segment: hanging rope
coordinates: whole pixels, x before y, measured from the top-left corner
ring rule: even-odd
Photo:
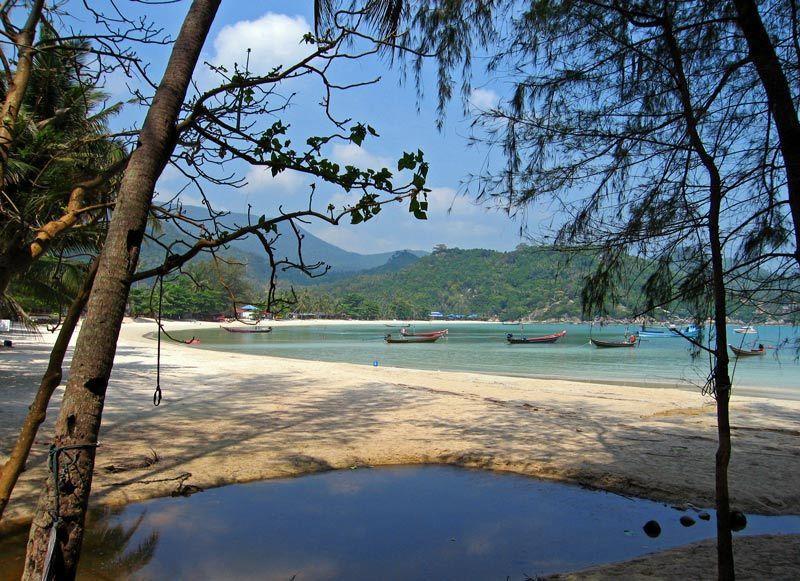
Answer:
[[[162,311],[163,289],[163,275],[159,277],[159,294],[157,320],[158,329],[157,336],[157,367],[156,386],[153,395],[153,402],[154,406],[159,406],[162,399],[162,392],[160,384],[161,343],[162,329]]]

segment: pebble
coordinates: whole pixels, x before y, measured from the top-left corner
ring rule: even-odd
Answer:
[[[657,538],[661,533],[661,527],[658,522],[654,520],[649,520],[643,527],[644,532],[650,537],[653,538]]]
[[[743,512],[737,510],[733,510],[730,514],[731,529],[736,532],[743,530],[747,525],[747,519]]]

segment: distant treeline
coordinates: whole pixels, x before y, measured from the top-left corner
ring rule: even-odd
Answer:
[[[594,266],[594,259],[583,255],[566,255],[547,249],[522,245],[513,252],[502,252],[480,249],[467,250],[439,248],[432,254],[421,258],[399,271],[359,275],[326,285],[303,289],[298,294],[301,309],[312,312],[341,311],[357,318],[373,319],[378,318],[425,318],[432,311],[463,315],[476,314],[482,318],[517,319],[525,317],[540,319],[568,317],[577,318],[581,316],[580,296],[584,277]],[[628,292],[625,301],[609,310],[609,316],[622,317],[630,315],[641,301],[641,293]]]
[[[496,318],[501,320],[581,318],[581,295],[585,277],[596,267],[596,260],[590,255],[561,253],[548,248],[522,245],[512,252],[438,247],[434,253],[420,258],[405,256],[369,273],[309,286],[284,287],[278,294],[287,303],[272,310],[282,316],[291,312],[344,315],[356,319],[426,319],[431,311],[467,316],[473,314],[482,319]],[[165,318],[207,318],[220,314],[233,315],[234,298],[239,306],[248,303],[265,305],[267,292],[260,283],[249,278],[245,266],[222,263],[199,262],[182,275],[172,275],[163,282],[162,313]],[[621,319],[630,318],[645,309],[642,286],[651,267],[645,260],[630,258],[625,270],[631,274],[623,277],[615,303],[609,306],[606,316]],[[134,287],[130,293],[129,310],[133,315],[150,315],[158,305],[158,286],[149,280]],[[656,311],[656,317],[666,320],[688,316],[689,311],[677,303]],[[24,302],[31,310],[58,310],[58,305],[34,295]],[[740,306],[731,313],[738,320],[759,322],[763,319],[750,307]]]
[[[581,297],[585,278],[597,265],[596,259],[589,254],[563,253],[544,247],[521,245],[511,252],[476,249],[439,248],[399,270],[359,275],[319,286],[297,290],[298,310],[306,312],[343,312],[360,319],[396,318],[401,319],[426,318],[431,311],[464,315],[476,314],[481,318],[497,318],[502,320],[582,318]],[[599,315],[622,319],[629,318],[643,311],[645,307],[642,286],[653,267],[647,261],[631,257],[623,269],[614,303],[609,305],[606,313],[590,313],[589,317]],[[689,309],[674,303],[655,310],[656,318],[669,319],[689,316]],[[760,319],[751,307],[733,305],[732,317],[744,320]]]

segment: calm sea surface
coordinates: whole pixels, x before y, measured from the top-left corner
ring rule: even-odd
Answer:
[[[203,348],[300,359],[327,361],[436,370],[465,371],[503,375],[581,379],[656,387],[675,386],[696,389],[704,383],[709,371],[708,355],[693,356],[688,342],[682,339],[643,339],[638,347],[631,349],[599,349],[588,344],[589,334],[599,339],[621,340],[625,332],[634,332],[636,327],[573,325],[525,325],[524,334],[529,337],[567,330],[567,336],[553,345],[510,345],[504,340],[507,332],[520,333],[520,327],[498,324],[449,324],[445,322],[417,326],[418,332],[449,327],[450,335],[434,344],[386,344],[382,337],[388,332],[398,335],[399,329],[381,325],[276,326],[270,334],[233,334],[220,329],[186,330],[176,334],[179,338],[199,337]],[[739,394],[800,400],[800,365],[797,360],[794,341],[798,330],[791,327],[758,327],[759,335],[743,335],[730,332],[729,342],[738,346],[744,337],[747,348],[755,340],[771,347],[783,345],[778,349],[771,349],[763,356],[730,360],[736,365],[733,376],[735,388]]]

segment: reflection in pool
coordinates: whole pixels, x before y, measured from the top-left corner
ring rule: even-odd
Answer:
[[[79,571],[82,578],[193,579],[273,579],[277,580],[364,579],[518,579],[629,558],[715,536],[715,520],[701,521],[694,512],[682,513],[663,504],[519,476],[435,466],[336,471],[302,477],[217,488],[186,498],[163,498],[133,505],[93,520]],[[772,517],[750,516],[744,534],[800,533],[800,516]],[[0,541],[0,569],[12,576],[21,570],[25,538],[22,534]],[[662,531],[658,538],[649,538],[641,528],[651,518],[659,521]],[[682,515],[692,515],[697,524],[686,528],[678,521]]]

